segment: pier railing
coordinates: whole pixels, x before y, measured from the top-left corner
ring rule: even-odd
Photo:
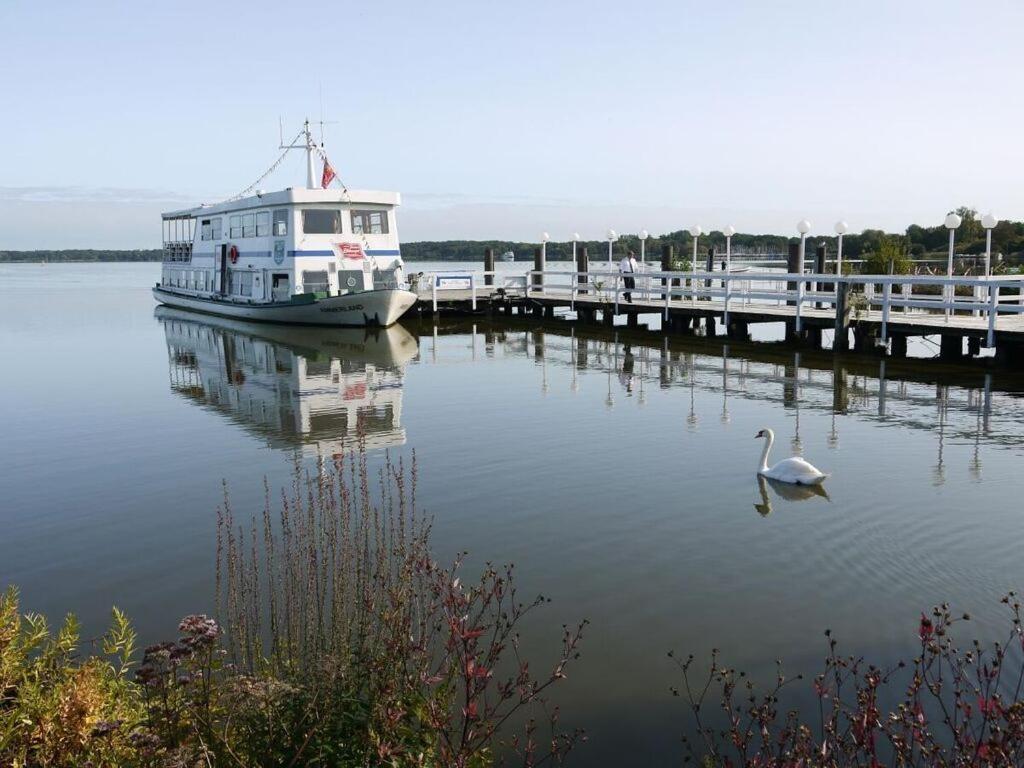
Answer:
[[[421,295],[425,289],[430,291],[433,312],[437,313],[439,301],[452,296],[469,299],[472,309],[477,309],[477,298],[490,297],[498,292],[511,296],[526,296],[528,275],[486,270],[449,270],[418,273],[410,275],[410,283],[413,290]]]
[[[868,313],[879,312],[881,324],[880,343],[887,343],[893,312],[899,312],[901,320],[914,311],[934,316],[937,324],[976,317],[971,326],[987,320],[986,346],[992,347],[1000,315],[1017,317],[1024,313],[1024,276],[974,277],[955,277],[892,275],[848,275],[766,272],[681,272],[649,271],[626,274],[613,271],[531,270],[523,281],[527,297],[567,299],[572,311],[581,299],[592,306],[595,300],[618,311],[624,304],[624,293],[630,293],[635,306],[661,310],[666,318],[673,306],[722,311],[728,325],[730,310],[755,307],[786,307],[780,315],[792,317],[799,333],[806,317],[846,312],[856,305]],[[624,278],[633,277],[636,286],[627,291]]]

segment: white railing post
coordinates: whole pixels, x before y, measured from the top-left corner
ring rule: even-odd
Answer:
[[[437,276],[435,275],[432,281],[432,309],[434,314],[436,314],[438,310],[437,299]]]
[[[1000,286],[998,284],[989,287],[988,327],[986,341],[986,347],[991,348],[994,346],[994,334],[996,326],[1000,290]]]
[[[882,346],[888,346],[888,326],[890,310],[890,303],[892,283],[889,281],[883,284],[882,316],[881,333],[881,337],[880,341]]]
[[[804,284],[802,279],[797,281],[796,294],[796,305],[795,328],[796,333],[799,334],[802,332],[802,316],[803,288]]]
[[[576,289],[578,281],[578,277],[580,273],[570,274],[570,307],[571,311],[575,312],[575,305]]]
[[[731,288],[731,278],[728,272],[724,272],[722,280],[722,284],[724,293],[724,304],[723,321],[728,333],[729,323],[729,303]]]
[[[615,313],[617,316],[619,309],[619,293],[620,287],[619,282],[620,276],[615,274],[615,302],[614,300]]]
[[[475,278],[475,274],[471,272],[470,276],[471,292],[471,306],[474,311],[477,309],[476,286]]]
[[[671,287],[672,277],[665,278],[664,293],[664,308],[663,312],[665,321],[667,321],[669,316],[669,307]]]

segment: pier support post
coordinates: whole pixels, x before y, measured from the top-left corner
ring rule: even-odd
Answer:
[[[908,338],[907,334],[890,334],[891,344],[890,353],[892,357],[901,358],[907,357]]]
[[[967,337],[968,356],[974,357],[980,354],[981,344],[981,338],[974,336]]]
[[[627,314],[627,323],[630,328],[634,328],[638,327],[639,316],[636,312],[632,312]]]
[[[484,269],[485,273],[493,273],[495,269],[495,260],[493,248],[485,248],[484,253]],[[485,274],[484,282],[485,286],[494,286],[494,274]]]
[[[807,327],[805,330],[805,334],[808,344],[812,346],[816,349],[820,349],[822,342],[822,329],[819,327]]]
[[[602,310],[602,320],[605,325],[610,326],[614,325],[614,310],[609,307]]]
[[[585,246],[577,246],[576,264],[577,280],[578,284],[582,286],[587,284],[588,278],[589,264],[587,250]],[[587,293],[586,288],[579,288],[577,292],[581,294]]]
[[[742,340],[744,341],[749,340],[749,331],[747,322],[739,320],[730,319],[727,329],[727,334],[731,339]]]
[[[848,304],[848,295],[849,283],[837,283],[836,294],[836,303],[835,310],[833,351],[846,352],[849,348],[849,326],[850,312]]]
[[[1012,370],[1020,370],[1024,369],[1024,344],[1011,341],[1005,338],[997,339],[996,354],[996,360],[998,364]]]
[[[543,272],[545,268],[543,251],[541,247],[534,248],[534,270],[538,272]],[[543,276],[538,274],[539,275],[533,275],[533,282],[532,280],[533,289],[541,291],[543,290]]]
[[[960,359],[963,355],[963,337],[958,334],[948,334],[940,336],[940,358],[944,360],[954,361]]]
[[[854,327],[854,350],[857,352],[871,352],[874,348],[873,342],[874,338],[867,327],[860,326]]]

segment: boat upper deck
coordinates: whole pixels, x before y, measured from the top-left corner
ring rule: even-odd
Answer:
[[[195,218],[199,216],[213,215],[271,206],[306,205],[329,205],[352,206],[377,205],[387,207],[401,206],[401,196],[399,192],[373,190],[311,189],[290,187],[280,191],[259,193],[229,201],[203,205],[162,213],[163,220]]]

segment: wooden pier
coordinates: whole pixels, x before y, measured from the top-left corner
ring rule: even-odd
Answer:
[[[636,284],[628,301],[622,275],[615,271],[589,269],[582,259],[577,268],[547,269],[543,263],[519,274],[489,270],[433,274],[418,286],[420,314],[475,313],[529,314],[554,319],[556,312],[575,322],[614,325],[616,317],[624,317],[629,327],[653,320],[666,332],[748,339],[751,324],[784,323],[786,341],[823,349],[823,334],[830,332],[832,350],[906,356],[909,336],[938,336],[941,355],[946,360],[995,356],[998,362],[1014,368],[1024,367],[1024,275],[983,278],[891,275],[838,275],[819,273],[734,271],[684,272],[646,269],[633,275]]]

